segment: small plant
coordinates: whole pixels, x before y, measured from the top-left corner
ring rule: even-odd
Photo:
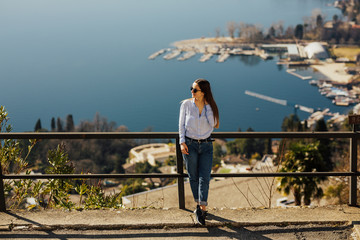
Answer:
[[[85,206],[84,204],[85,209],[91,209],[112,208],[117,208],[121,207],[121,198],[120,193],[108,194],[110,195],[105,195],[105,193],[100,186],[91,186],[87,194],[87,198],[85,200]]]
[[[48,204],[50,206],[52,205],[57,206],[64,207],[69,209],[75,205],[71,202],[69,198],[70,196],[69,192],[74,187],[69,179],[64,180],[62,179],[50,179],[46,187],[47,187],[46,191],[50,194]],[[46,168],[46,173],[51,174],[70,174],[74,173],[74,166],[71,164],[65,149],[65,145],[63,143],[58,145],[58,147],[54,150],[50,150],[48,153],[48,161],[50,166]]]
[[[27,154],[23,159],[23,150],[20,146],[20,142],[13,139],[5,139],[0,142],[0,150],[1,170],[3,174],[19,174],[25,172],[25,174],[30,174],[30,171],[26,170],[28,167],[28,163],[26,160],[37,141],[30,139],[29,142],[30,143],[27,149]],[[34,184],[33,180],[28,179],[24,179],[16,180],[10,179],[12,180],[4,180],[4,188],[5,196],[11,204],[10,208],[16,208],[20,206],[27,197],[31,195],[32,189]],[[0,106],[0,132],[4,132],[8,133],[12,131],[12,126],[8,122],[8,114],[3,106]]]
[[[305,144],[298,142],[291,145],[289,151],[285,154],[285,158],[281,165],[280,172],[310,172],[323,171],[325,167],[323,159],[318,149],[319,142],[315,143]],[[295,205],[301,205],[302,197],[305,205],[310,205],[312,197],[316,198],[320,198],[323,194],[322,188],[318,185],[327,178],[324,177],[278,177],[278,191],[282,192],[287,195],[291,192],[293,193],[295,200]]]
[[[82,200],[83,196],[88,193],[89,189],[88,185],[87,184],[83,182],[81,185],[77,185],[75,188],[75,190],[80,196],[78,208],[80,209],[81,208]]]

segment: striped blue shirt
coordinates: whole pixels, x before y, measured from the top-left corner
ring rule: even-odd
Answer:
[[[185,142],[185,136],[194,139],[205,139],[209,137],[213,131],[214,127],[216,124],[211,106],[208,104],[206,104],[200,116],[199,110],[195,103],[195,99],[188,99],[183,101],[180,108],[179,121],[179,130],[180,144]]]

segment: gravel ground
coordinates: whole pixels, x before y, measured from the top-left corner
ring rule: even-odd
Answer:
[[[140,229],[102,230],[73,230],[37,231],[24,231],[0,232],[0,238],[3,239],[33,240],[38,239],[64,239],[68,240],[93,239],[165,239],[245,239],[249,240],[254,239],[266,240],[264,239],[295,240],[312,240],[327,239],[331,240],[350,239],[354,239],[352,235],[352,227],[349,225],[319,225],[310,224],[306,225],[270,226],[261,226],[239,227],[230,226],[226,227],[207,227],[176,228],[150,229]]]

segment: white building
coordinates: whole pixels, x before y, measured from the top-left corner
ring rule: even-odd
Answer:
[[[171,156],[175,156],[176,155],[176,151],[175,146],[172,146],[168,144],[160,143],[156,143],[152,144],[147,144],[135,147],[130,150],[130,163],[144,162],[148,161],[151,165],[155,166],[156,165],[156,161],[162,163]]]
[[[326,49],[321,43],[317,42],[313,42],[309,44],[308,44],[304,49],[309,59],[324,59],[329,58],[329,55]]]

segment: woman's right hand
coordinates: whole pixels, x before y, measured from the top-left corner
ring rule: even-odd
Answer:
[[[181,143],[180,148],[181,146],[181,152],[184,154],[188,155],[189,153],[188,152],[188,148],[186,144],[185,143]]]

